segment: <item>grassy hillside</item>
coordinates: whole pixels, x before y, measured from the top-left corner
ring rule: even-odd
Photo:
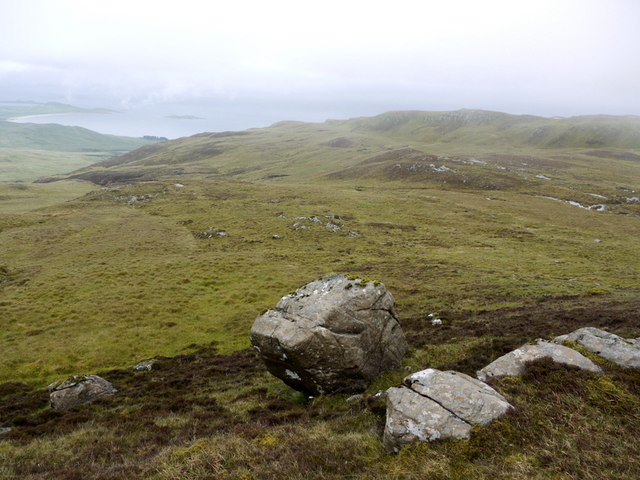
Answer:
[[[80,127],[65,126],[56,124],[41,124],[0,122],[0,149],[20,149],[62,152],[106,152],[121,153],[141,147],[151,142],[143,139],[102,134]]]
[[[41,177],[86,167],[98,162],[150,143],[141,139],[104,135],[77,127],[69,127],[58,125],[15,124],[6,122],[0,122],[0,182],[15,181],[32,181]]]
[[[546,118],[527,115],[513,115],[497,112],[474,110],[461,110],[449,112],[389,112],[372,118],[356,119],[347,122],[355,131],[368,132],[373,131],[426,143],[450,143],[497,147],[517,147],[530,146],[548,148],[617,146],[623,148],[640,148],[640,116],[584,116],[565,118]]]
[[[88,113],[110,113],[107,109],[84,109],[65,104],[53,103],[42,104],[29,102],[11,103],[0,103],[0,182],[13,181],[31,181],[41,177],[76,170],[152,143],[148,140],[143,139],[101,134],[84,128],[49,124],[15,123],[4,121],[11,117],[44,114],[79,112]]]
[[[503,179],[507,177],[533,178],[537,175],[549,175],[568,169],[587,170],[586,176],[600,181],[599,174],[610,176],[610,169],[606,162],[592,160],[614,158],[635,165],[640,157],[640,117],[576,117],[565,119],[550,119],[528,116],[516,116],[493,112],[463,110],[454,112],[390,112],[377,117],[313,124],[297,122],[282,122],[271,127],[240,132],[205,133],[149,147],[74,173],[73,177],[87,179],[101,184],[118,179],[152,180],[167,176],[195,174],[255,181],[279,178],[281,182],[314,179],[326,174],[343,175],[345,168],[387,161],[388,167],[403,161],[432,164],[471,173],[483,166],[481,177]],[[401,158],[407,148],[425,155],[425,161],[410,155],[405,159]],[[375,175],[380,180],[396,180],[396,174]],[[361,174],[367,176],[371,174],[365,166]],[[408,174],[404,180],[412,181],[415,177]],[[358,176],[358,168],[350,176]]]
[[[146,147],[65,176],[72,179],[34,184],[0,184],[0,347],[0,425],[14,429],[0,438],[0,477],[39,479],[101,478],[207,479],[474,478],[636,479],[640,474],[640,463],[635,458],[640,436],[640,376],[605,363],[603,377],[538,362],[522,380],[501,380],[495,385],[517,406],[516,412],[489,426],[476,429],[471,440],[409,446],[395,457],[383,453],[380,439],[385,407],[377,402],[346,403],[344,395],[306,399],[268,375],[249,347],[248,332],[255,316],[300,285],[334,271],[382,280],[396,297],[401,324],[411,347],[403,371],[384,374],[366,393],[396,385],[407,372],[429,367],[473,373],[500,355],[538,337],[548,338],[584,326],[597,326],[625,336],[640,337],[640,246],[640,148],[623,146],[633,135],[622,128],[597,147],[589,143],[593,134],[570,134],[570,146],[556,147],[548,143],[583,125],[599,125],[600,118],[553,120],[480,112],[452,112],[440,136],[433,136],[432,114],[410,112],[319,124],[285,122],[265,129],[200,135]],[[48,408],[45,384],[74,374],[99,372],[121,391],[116,397],[62,414]],[[535,145],[521,131],[559,123],[564,126]],[[135,372],[128,367],[153,356],[162,356],[153,372]],[[628,119],[605,118],[603,125],[626,124]],[[430,325],[430,312],[444,319],[441,326]],[[503,139],[495,144],[484,138],[490,130]]]

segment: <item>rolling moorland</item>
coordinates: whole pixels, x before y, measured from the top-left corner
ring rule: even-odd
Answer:
[[[58,103],[13,102],[0,102],[0,182],[15,181],[32,181],[41,176],[85,167],[93,163],[113,157],[154,142],[150,139],[134,138],[100,134],[84,128],[52,124],[13,123],[8,120],[15,117],[68,113],[84,113],[107,114],[115,112],[103,109],[86,109]]]
[[[430,367],[472,374],[499,356],[537,338],[549,338],[591,325],[627,337],[640,337],[640,118],[599,116],[550,119],[471,110],[451,112],[391,112],[375,117],[318,123],[281,122],[268,128],[203,134],[147,146],[75,171],[41,178],[37,183],[0,183],[0,426],[12,430],[0,436],[0,478],[15,479],[282,479],[469,479],[634,479],[640,477],[640,374],[586,354],[605,368],[605,376],[574,370],[544,361],[531,364],[526,376],[492,381],[517,409],[486,427],[474,428],[471,440],[416,444],[390,456],[381,446],[385,402],[369,399],[347,404],[347,395],[328,395],[309,399],[270,376],[249,346],[248,332],[256,316],[297,287],[334,271],[382,281],[396,297],[398,314],[410,347],[402,371],[385,373],[364,393],[368,395],[398,384],[407,373]],[[97,373],[117,386],[119,394],[63,413],[49,408],[46,385],[74,374]],[[135,372],[130,366],[154,356],[158,361],[150,372]],[[431,325],[431,313],[442,319],[442,325]]]

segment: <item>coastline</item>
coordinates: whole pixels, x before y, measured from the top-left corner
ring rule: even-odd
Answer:
[[[50,117],[66,116],[70,115],[85,114],[91,113],[92,114],[106,114],[112,112],[62,112],[58,113],[54,113],[38,114],[19,116],[9,118],[5,121],[16,123],[28,123],[28,119],[32,119]]]

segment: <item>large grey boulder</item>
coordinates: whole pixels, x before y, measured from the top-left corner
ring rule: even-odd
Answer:
[[[394,311],[394,298],[383,284],[350,279],[344,275],[333,275],[310,283],[281,299],[274,308],[256,318],[250,334],[252,344],[260,353],[268,370],[293,388],[311,395],[340,392],[355,393],[362,391],[383,371],[400,368],[403,357],[407,350],[407,343]]]
[[[489,386],[467,375],[458,372],[427,369],[405,377],[403,387],[393,387],[387,390],[387,414],[383,440],[386,450],[397,452],[405,444],[420,441],[429,441],[452,438],[462,439],[469,438],[472,426],[477,424],[484,425],[503,415],[512,407],[505,398]]]
[[[592,327],[584,327],[569,334],[556,338],[557,341],[569,340],[600,356],[625,368],[640,368],[640,342],[636,339],[626,339],[614,334]]]
[[[482,381],[486,381],[489,377],[512,376],[520,376],[524,374],[526,370],[526,363],[545,358],[549,358],[557,363],[578,367],[592,372],[601,373],[602,369],[577,351],[562,345],[542,340],[538,340],[536,344],[529,345],[525,345],[500,357],[476,373],[477,377]]]
[[[75,376],[68,380],[60,384],[53,384],[49,386],[51,404],[54,409],[65,410],[78,406],[91,403],[100,398],[118,393],[111,383],[104,379],[96,375],[87,375],[85,376]]]

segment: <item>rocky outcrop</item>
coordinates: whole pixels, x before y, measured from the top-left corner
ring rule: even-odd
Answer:
[[[477,372],[477,377],[484,382],[489,377],[512,376],[519,376],[524,374],[526,369],[526,363],[545,358],[549,358],[555,362],[571,366],[575,366],[582,369],[598,373],[602,372],[601,368],[578,352],[565,346],[542,340],[538,340],[536,344],[529,345],[525,345],[515,350],[500,357],[487,366]]]
[[[87,375],[85,376],[76,376],[60,384],[53,384],[49,386],[51,404],[54,409],[65,410],[78,406],[91,403],[100,398],[118,393],[111,383],[96,375]]]
[[[556,341],[562,341],[566,340],[571,341],[593,353],[602,357],[625,368],[640,368],[640,342],[636,339],[626,339],[614,334],[592,327],[584,327],[573,332],[556,338]]]
[[[336,392],[355,393],[362,391],[383,371],[399,368],[407,349],[405,338],[394,311],[394,298],[382,283],[348,278],[344,275],[333,275],[310,283],[281,299],[274,308],[257,317],[250,333],[252,344],[260,353],[268,370],[293,388],[311,395]]]
[[[387,390],[387,415],[383,440],[386,450],[397,452],[405,444],[420,441],[429,441],[452,438],[469,438],[472,426],[477,424],[484,425],[503,415],[512,407],[504,397],[484,383],[464,374],[458,372],[427,369],[405,377],[403,387],[393,387]]]

